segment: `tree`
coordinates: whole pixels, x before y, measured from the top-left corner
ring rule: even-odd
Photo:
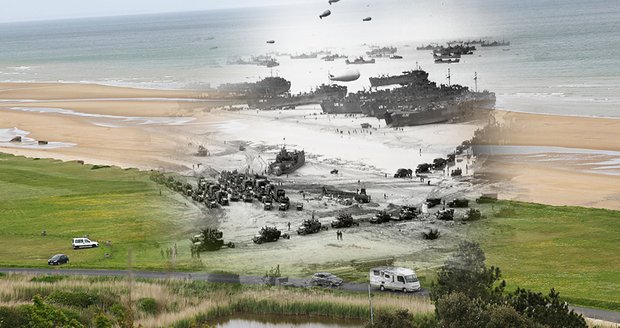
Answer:
[[[540,292],[536,293],[529,290],[519,288],[514,292],[509,294],[506,299],[508,304],[514,308],[517,312],[527,316],[539,323],[552,328],[577,328],[588,327],[583,317],[568,308],[568,303],[560,301],[559,294],[552,288],[548,296],[544,295]]]
[[[503,291],[505,287],[505,280],[497,283],[500,279],[501,275],[500,269],[493,267],[487,268],[485,264],[485,256],[479,244],[474,242],[466,241],[460,244],[455,254],[447,260],[438,272],[437,281],[432,283],[431,288],[431,300],[435,302],[444,296],[454,292],[459,292],[472,299],[478,298],[486,302],[498,302],[501,300]]]

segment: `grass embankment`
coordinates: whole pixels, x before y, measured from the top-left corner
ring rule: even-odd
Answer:
[[[127,268],[127,249],[132,248],[134,256],[133,267],[144,269],[165,269],[170,261],[161,257],[161,250],[170,247],[176,240],[187,240],[186,236],[179,234],[180,223],[188,215],[182,203],[169,192],[162,191],[164,196],[160,196],[160,187],[150,181],[148,173],[111,167],[103,167],[43,159],[38,160],[0,154],[0,247],[2,251],[0,266],[19,266],[34,267],[47,266],[47,259],[57,253],[69,254],[70,264],[64,267],[101,268]],[[96,249],[71,250],[71,238],[85,236],[100,242],[102,247]],[[181,268],[190,264],[179,263]],[[104,245],[109,239],[111,246]],[[47,236],[41,236],[45,229]]]
[[[554,287],[571,304],[615,310],[620,311],[620,211],[574,207],[559,207],[527,203],[502,201],[493,205],[495,213],[503,209],[504,215],[494,216],[481,222],[481,227],[485,228],[481,242],[487,257],[487,264],[500,267],[510,289],[521,287],[544,292]],[[489,213],[491,205],[487,205]]]
[[[45,302],[74,314],[83,323],[88,325],[101,310],[113,321],[121,320],[128,313],[132,313],[135,325],[145,327],[189,327],[191,322],[208,322],[220,317],[238,313],[318,316],[348,319],[367,319],[369,315],[367,294],[349,293],[326,289],[292,289],[253,285],[218,284],[198,281],[162,280],[141,280],[130,283],[124,278],[60,277],[34,277],[27,275],[10,275],[0,278],[0,307],[5,306],[13,307],[28,304],[35,295],[40,295]],[[406,309],[420,317],[433,312],[433,308],[428,299],[412,297],[408,295],[377,294],[373,298],[374,309],[379,312]]]

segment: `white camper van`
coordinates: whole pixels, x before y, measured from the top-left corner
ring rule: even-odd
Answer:
[[[418,279],[414,271],[410,269],[398,267],[378,267],[370,269],[369,273],[371,286],[380,288],[382,290],[388,289],[395,290],[399,290],[405,292],[411,292],[419,290],[421,287]]]

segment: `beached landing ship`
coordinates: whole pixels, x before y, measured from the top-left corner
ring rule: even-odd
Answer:
[[[275,161],[269,164],[269,174],[273,174],[277,176],[284,174],[288,174],[294,171],[299,168],[305,164],[305,151],[287,151],[285,147],[283,147],[278,154]]]

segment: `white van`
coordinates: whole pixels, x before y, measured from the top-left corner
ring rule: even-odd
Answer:
[[[378,288],[382,290],[390,289],[393,290],[399,290],[405,292],[411,292],[419,290],[421,289],[420,283],[414,271],[408,268],[394,267],[378,267],[370,269],[369,273],[370,279],[370,286]]]
[[[99,243],[95,241],[91,241],[90,239],[83,237],[79,238],[73,238],[72,245],[73,249],[84,248],[91,248],[98,247]]]

